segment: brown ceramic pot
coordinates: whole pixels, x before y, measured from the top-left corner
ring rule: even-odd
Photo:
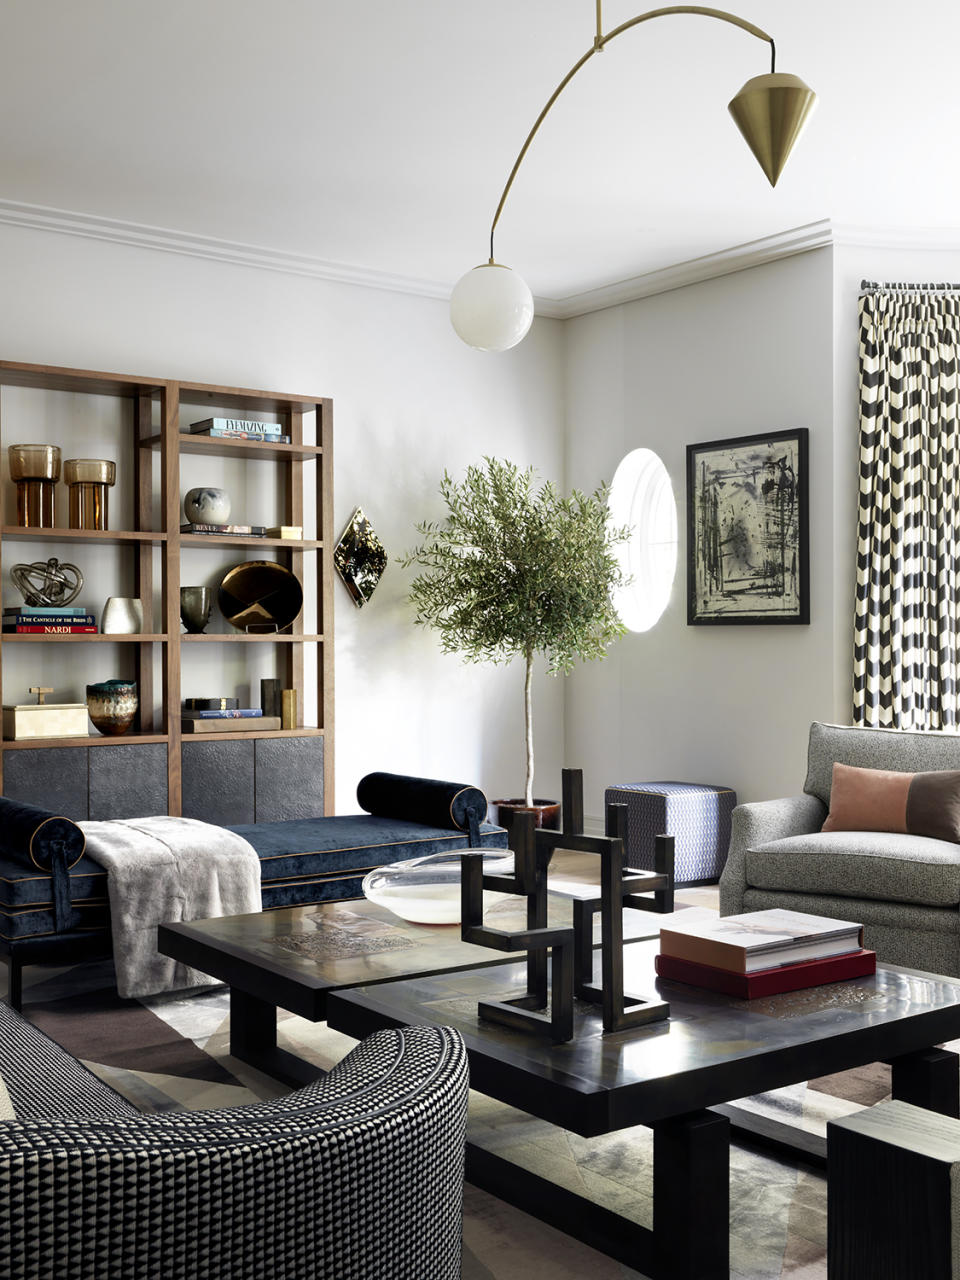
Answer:
[[[513,816],[518,813],[534,813],[534,826],[550,829],[559,829],[561,806],[560,802],[535,798],[532,806],[527,806],[523,799],[497,800],[493,801],[497,823],[508,831],[512,831]]]

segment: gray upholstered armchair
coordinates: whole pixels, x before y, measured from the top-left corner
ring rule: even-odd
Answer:
[[[0,1273],[7,1280],[187,1280],[373,1280],[456,1280],[460,1275],[462,1194],[467,1075],[464,1047],[456,1033],[431,1027],[379,1032],[362,1043],[324,1079],[277,1101],[227,1110],[143,1115],[4,1004],[0,1004],[0,1072],[12,1109],[0,1089],[0,1121]]]
[[[960,845],[927,837],[882,832],[820,831],[829,809],[833,762],[868,768],[910,772],[960,769],[960,734],[869,729],[813,723],[810,731],[807,775],[802,795],[740,806],[734,810],[730,851],[720,883],[720,912],[724,915],[775,907],[784,907],[864,923],[866,943],[883,961],[960,977]]]

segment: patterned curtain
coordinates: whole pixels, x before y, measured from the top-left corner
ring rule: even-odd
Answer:
[[[960,295],[947,285],[872,285],[864,282],[860,306],[860,451],[858,540],[854,651],[854,722],[866,726],[953,729],[959,724],[957,676],[958,574],[960,567],[960,421],[958,417],[957,378]]]

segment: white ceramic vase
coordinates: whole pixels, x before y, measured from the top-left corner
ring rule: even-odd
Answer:
[[[142,602],[139,598],[109,597],[104,606],[101,619],[101,634],[138,634],[143,632],[143,609]]]
[[[231,510],[231,503],[229,495],[225,489],[211,487],[189,489],[183,500],[184,512],[187,521],[194,524],[209,524],[222,525],[228,522]]]

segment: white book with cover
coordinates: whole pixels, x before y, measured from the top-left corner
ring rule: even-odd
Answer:
[[[857,951],[862,947],[862,924],[782,909],[771,909],[726,917],[699,915],[687,923],[680,914],[660,929],[661,953],[736,972],[744,973]]]

